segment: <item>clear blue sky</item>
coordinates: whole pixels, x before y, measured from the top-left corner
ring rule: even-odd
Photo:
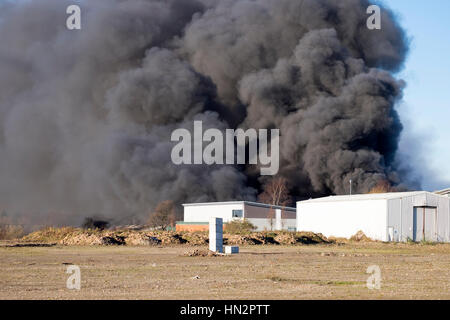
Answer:
[[[407,83],[407,87],[404,93],[404,101],[398,108],[405,127],[401,145],[402,152],[408,153],[412,162],[419,169],[423,169],[423,188],[428,190],[450,187],[450,0],[385,0],[381,1],[393,10],[398,16],[401,24],[407,32],[411,40],[410,53],[404,69],[398,76],[404,79]]]

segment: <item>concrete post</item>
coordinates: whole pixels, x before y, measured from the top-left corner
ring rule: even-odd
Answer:
[[[209,249],[210,251],[223,253],[223,219],[221,218],[217,218],[213,217],[215,218],[210,218],[209,225]]]
[[[275,226],[275,230],[278,231],[282,230],[281,212],[281,209],[276,209],[276,217]]]

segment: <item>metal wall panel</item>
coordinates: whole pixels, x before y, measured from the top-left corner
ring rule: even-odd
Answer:
[[[419,241],[423,240],[424,216],[425,218],[425,228],[426,234],[425,239],[442,242],[450,242],[449,236],[450,234],[450,198],[424,192],[421,194],[395,199],[388,200],[388,226],[394,227],[394,230],[398,230],[399,236],[399,241],[405,241],[410,240]],[[422,215],[425,209],[426,216]]]

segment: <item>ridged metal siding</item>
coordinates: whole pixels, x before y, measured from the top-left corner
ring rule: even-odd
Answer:
[[[418,195],[404,197],[396,199],[389,199],[387,203],[388,207],[388,211],[387,224],[388,228],[393,227],[398,237],[397,239],[392,239],[395,241],[406,241],[409,239],[413,239],[413,229],[414,207],[436,207],[437,209],[436,231],[437,241],[442,242],[450,242],[450,198],[445,197],[430,193],[423,193]]]

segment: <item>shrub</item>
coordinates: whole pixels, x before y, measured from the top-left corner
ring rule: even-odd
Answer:
[[[229,234],[248,234],[256,230],[256,226],[255,226],[247,220],[245,219],[243,220],[234,220],[230,222],[225,225],[225,232]]]

